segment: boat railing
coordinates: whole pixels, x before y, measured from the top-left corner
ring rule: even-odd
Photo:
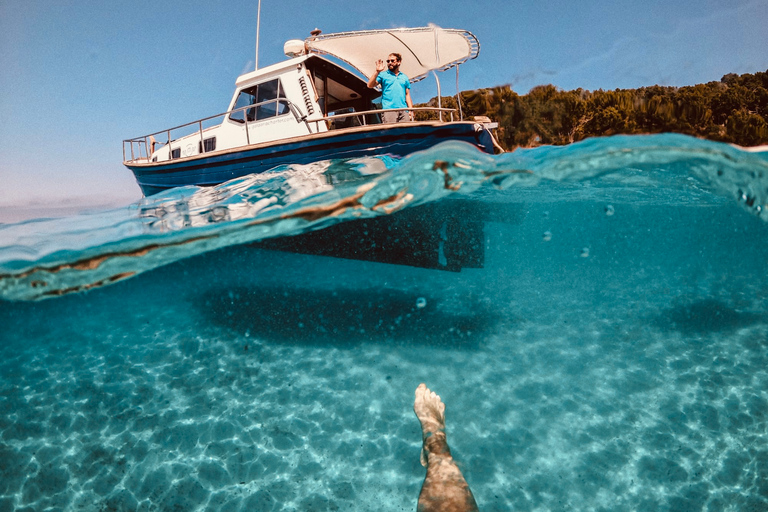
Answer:
[[[414,112],[436,112],[439,121],[443,121],[443,113],[449,114],[450,122],[454,122],[454,116],[457,112],[456,109],[432,107],[419,107],[407,108],[387,109],[386,110],[378,109],[363,111],[341,112],[328,116],[311,120],[310,122],[316,124],[322,122],[327,122],[332,128],[337,121],[353,118],[355,126],[365,126],[369,124],[378,124],[381,122],[377,119],[378,123],[367,123],[368,116],[376,116],[388,111],[393,112],[407,111]]]
[[[257,112],[259,108],[274,104],[274,114],[268,117],[275,117],[283,104],[292,113],[298,122],[306,122],[306,117],[288,98],[276,98],[252,104],[203,118],[167,129],[131,139],[123,140],[123,163],[148,162],[157,147],[163,147],[197,132],[199,138],[189,139],[190,143],[198,142],[198,154],[215,150],[206,148],[205,132],[221,125],[221,121],[215,122],[213,121],[242,112],[242,120],[235,120],[243,123],[245,127],[245,145],[250,145],[249,123],[266,120],[267,118],[255,119],[255,115],[246,111]],[[180,150],[178,156],[174,156],[174,151],[182,148],[171,148],[167,159],[172,160],[194,155],[182,155]],[[166,140],[160,141],[155,140],[155,136],[163,136]],[[185,133],[175,133],[181,130]]]
[[[287,108],[295,118],[297,122],[306,124],[309,131],[313,133],[312,124],[315,133],[320,131],[320,123],[331,129],[344,128],[350,119],[353,119],[353,126],[366,126],[370,124],[381,124],[378,115],[388,111],[435,112],[442,123],[444,114],[449,114],[450,122],[454,121],[455,109],[432,107],[419,107],[383,110],[379,109],[362,111],[338,112],[331,115],[309,120],[296,105],[286,98],[276,98],[242,107],[132,139],[123,140],[123,163],[149,163],[156,149],[169,146],[168,160],[175,160],[214,151],[216,145],[207,143],[206,132],[222,124],[219,120],[242,112],[242,119],[232,119],[238,122],[242,122],[245,128],[244,144],[229,147],[227,149],[251,145],[249,123],[255,123],[277,116],[280,109]],[[198,142],[198,153],[182,155],[180,146],[175,148],[170,144],[187,137],[187,144]],[[265,107],[274,103],[274,114],[265,118],[256,119],[255,115],[246,111],[257,112],[260,107]],[[156,136],[161,136],[166,140],[157,141]],[[373,123],[367,122],[370,117],[375,118]],[[197,137],[190,137],[196,133]]]

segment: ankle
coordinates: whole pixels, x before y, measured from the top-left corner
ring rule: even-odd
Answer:
[[[450,451],[446,439],[446,435],[442,430],[437,432],[429,432],[425,434],[426,436],[423,441],[424,450],[431,455],[446,456],[446,455],[450,457]]]

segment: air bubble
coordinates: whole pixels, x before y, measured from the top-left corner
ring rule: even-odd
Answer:
[[[613,206],[609,204],[605,208],[605,213],[607,216],[611,216],[614,215],[615,211]]]
[[[419,297],[416,301],[416,307],[419,309],[425,308],[427,304],[427,300],[423,297]]]
[[[552,233],[549,231],[545,231],[542,237],[543,241],[547,242],[551,240],[552,236]]]

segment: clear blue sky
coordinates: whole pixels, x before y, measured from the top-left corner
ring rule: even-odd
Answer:
[[[0,209],[22,204],[95,202],[97,196],[121,205],[141,197],[131,173],[122,166],[121,141],[226,110],[238,75],[253,68],[257,0],[206,1],[0,0]],[[549,82],[563,89],[631,88],[656,84],[679,86],[718,80],[728,72],[744,73],[768,70],[768,0],[520,0],[513,2],[501,0],[393,0],[382,2],[363,0],[262,0],[260,66],[281,60],[284,40],[305,38],[315,26],[329,32],[436,24],[443,27],[467,29],[477,35],[482,45],[479,58],[461,67],[461,90],[509,84],[519,93]],[[414,85],[415,101],[425,101],[436,94],[433,79]],[[443,94],[455,93],[455,76],[451,71],[442,80]]]

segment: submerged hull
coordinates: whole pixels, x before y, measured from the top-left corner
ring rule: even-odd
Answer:
[[[488,153],[493,153],[493,142],[491,134],[479,124],[471,122],[439,123],[430,122],[419,122],[388,125],[372,125],[331,131],[267,143],[208,153],[193,157],[153,163],[125,164],[133,173],[144,195],[149,196],[171,188],[190,185],[201,186],[216,185],[241,176],[262,172],[283,164],[306,164],[322,160],[341,158],[353,158],[386,154],[401,157],[426,149],[444,141],[457,140],[469,143]]]

